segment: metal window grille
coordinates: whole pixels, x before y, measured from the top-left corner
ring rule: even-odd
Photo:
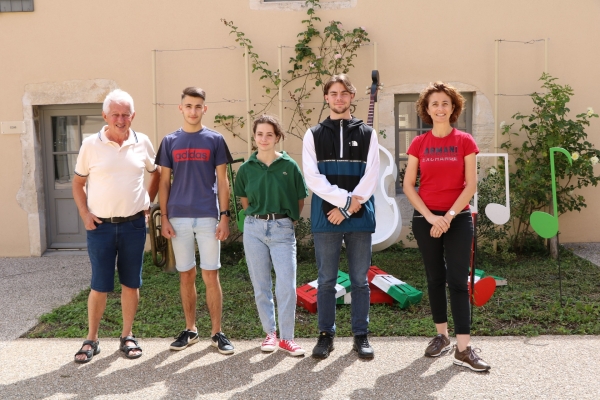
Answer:
[[[0,0],[0,12],[34,12],[34,7],[33,0]]]

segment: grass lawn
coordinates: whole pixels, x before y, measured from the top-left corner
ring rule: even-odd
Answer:
[[[482,253],[477,265],[487,273],[507,278],[508,286],[498,287],[492,299],[485,306],[474,309],[473,335],[522,335],[533,336],[543,334],[600,334],[600,268],[562,249],[561,256],[563,307],[559,303],[558,265],[543,254],[529,254],[508,262]],[[372,305],[370,313],[370,329],[373,336],[433,336],[435,332],[429,309],[424,269],[418,250],[395,245],[373,255],[373,264],[424,292],[423,301],[418,305],[402,310],[396,306]],[[180,301],[178,275],[164,273],[151,264],[151,258],[147,253],[144,269],[140,303],[134,326],[134,334],[139,337],[173,337],[185,327]],[[224,295],[223,314],[223,331],[232,339],[258,338],[263,336],[254,300],[252,287],[243,256],[242,243],[233,243],[222,250],[221,281]],[[87,336],[87,298],[89,289],[79,294],[69,303],[40,318],[40,323],[23,337],[29,338],[52,337],[66,337],[81,338]],[[109,294],[107,309],[100,328],[100,337],[119,337],[121,328],[120,291]],[[317,278],[313,248],[300,247],[298,253],[298,287]],[[311,314],[301,308],[297,308],[296,321],[296,337],[313,337],[318,334],[316,314]],[[210,321],[204,297],[204,287],[199,273],[197,286],[199,294],[197,325],[201,336],[208,337],[210,333]],[[337,305],[337,335],[351,336],[349,305]],[[343,254],[341,270],[347,271]],[[451,331],[453,324],[450,318],[449,324]]]

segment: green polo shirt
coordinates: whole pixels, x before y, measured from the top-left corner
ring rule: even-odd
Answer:
[[[308,191],[303,176],[297,163],[284,151],[281,156],[272,162],[268,167],[256,158],[256,152],[244,163],[240,167],[235,178],[235,196],[248,198],[249,205],[246,211],[246,215],[261,215],[273,213],[288,215],[293,220],[298,220],[300,216],[298,201],[308,196]]]

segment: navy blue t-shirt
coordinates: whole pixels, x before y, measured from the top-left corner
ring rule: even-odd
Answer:
[[[207,217],[218,218],[218,210],[216,178],[216,166],[231,162],[232,158],[223,136],[217,132],[204,127],[200,131],[192,133],[185,132],[181,128],[163,138],[156,157],[155,164],[169,168],[173,171],[173,179],[167,206],[167,212],[170,218],[178,217],[193,218],[203,218]]]

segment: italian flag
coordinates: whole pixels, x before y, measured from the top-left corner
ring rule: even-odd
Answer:
[[[336,299],[342,298],[345,295],[350,293],[351,289],[351,285],[349,275],[342,271],[338,271],[337,283],[335,287],[336,291],[335,295]],[[318,289],[318,279],[308,283],[308,285]],[[345,304],[343,303],[338,303],[339,304]]]
[[[371,266],[368,272],[368,278],[371,283],[389,295],[399,303],[401,309],[407,308],[411,304],[417,304],[421,301],[423,294],[421,291],[385,272],[375,266]]]

